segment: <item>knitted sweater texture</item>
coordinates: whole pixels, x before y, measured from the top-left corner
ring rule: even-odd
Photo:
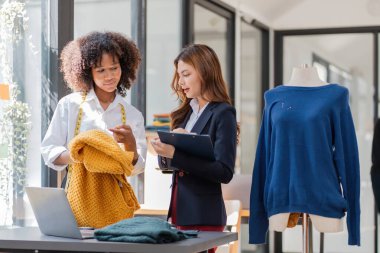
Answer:
[[[312,87],[279,86],[265,93],[265,105],[263,117],[255,159],[250,200],[249,241],[255,244],[264,243],[268,225],[268,218],[274,214],[296,212],[312,214],[333,218],[342,218],[347,212],[348,244],[353,245],[360,245],[360,176],[358,150],[354,126],[349,105],[349,94],[347,89],[337,84],[330,84],[324,86]]]
[[[124,242],[141,243],[152,243],[154,244],[169,243],[191,238],[197,237],[198,233],[197,231],[193,230],[182,231],[177,229],[163,219],[152,217],[144,217],[140,216],[134,218],[123,220],[117,223],[95,231],[95,238],[100,241]]]
[[[106,133],[100,130],[89,130],[79,134],[69,143],[70,155],[74,162],[72,169],[67,196],[70,204],[79,226],[87,226],[97,228],[103,227],[114,223],[124,219],[133,217],[135,211],[140,207],[132,188],[125,178],[131,174],[133,168],[132,164],[133,156],[133,152],[126,152],[115,142],[113,138]]]

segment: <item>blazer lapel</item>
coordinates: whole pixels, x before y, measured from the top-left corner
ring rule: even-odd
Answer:
[[[193,127],[191,131],[192,132],[196,132],[194,133],[200,134],[210,118],[212,116],[213,112],[212,109],[218,104],[210,102],[205,109],[196,123]]]
[[[192,113],[192,110],[190,110],[187,114],[184,121],[179,125],[179,128],[183,128],[184,129],[185,128],[188,121]]]

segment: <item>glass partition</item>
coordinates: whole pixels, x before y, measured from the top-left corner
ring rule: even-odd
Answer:
[[[229,79],[230,71],[227,60],[228,41],[227,36],[228,29],[227,24],[227,18],[224,17],[203,7],[203,6],[196,4],[194,6],[194,43],[198,43],[205,44],[211,47],[216,53],[219,59],[224,79],[225,79],[228,84]]]
[[[146,164],[144,176],[144,203],[152,207],[160,209],[167,209],[169,205],[171,193],[171,174],[164,174],[157,170],[158,165],[157,161],[157,157],[148,141],[156,135],[155,131],[161,127],[168,130],[168,117],[163,117],[159,118],[156,114],[168,114],[176,108],[180,104],[176,97],[171,90],[170,85],[175,71],[173,62],[179,53],[181,48],[181,6],[180,1],[172,0],[147,0],[147,41],[146,100],[146,130],[148,142],[148,148]]]
[[[240,91],[236,92],[236,96],[240,96],[240,105],[236,107],[240,112],[240,133],[239,144],[237,150],[237,158],[235,168],[235,173],[250,177],[253,172],[253,166],[259,132],[261,123],[262,107],[263,94],[262,87],[262,68],[266,68],[261,63],[263,51],[262,39],[263,35],[261,30],[243,21],[241,23],[240,40],[241,38],[240,49]],[[265,252],[265,245],[249,245],[248,242],[249,229],[248,224],[243,223],[241,226],[241,235],[240,242],[241,252]],[[243,208],[246,209],[245,205]]]
[[[180,52],[181,46],[181,28],[180,1],[154,0],[148,0],[147,5],[147,78],[146,99],[147,103],[146,124],[148,126],[153,124],[153,114],[160,114],[169,113],[180,104],[177,100],[170,87],[171,82],[174,74],[174,60]],[[171,12],[171,16],[166,14]]]
[[[260,30],[242,21],[241,26],[241,78],[240,101],[240,137],[239,150],[240,156],[236,165],[241,174],[252,174],[253,170],[253,154],[255,154],[258,135],[260,128],[262,106],[262,68],[261,63],[262,35]]]

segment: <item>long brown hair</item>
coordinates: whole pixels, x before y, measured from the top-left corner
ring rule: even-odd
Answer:
[[[213,49],[212,49],[206,45],[198,44],[191,44],[182,49],[180,53],[174,61],[175,71],[171,86],[172,90],[175,92],[182,103],[176,110],[171,113],[171,128],[173,129],[177,128],[184,121],[187,114],[191,108],[189,104],[191,99],[186,97],[179,83],[179,75],[177,71],[178,67],[178,62],[180,61],[193,66],[199,75],[201,80],[201,92],[202,96],[207,96],[207,100],[211,102],[223,102],[231,104],[231,100],[228,94],[227,86],[223,78],[220,63],[216,54]]]

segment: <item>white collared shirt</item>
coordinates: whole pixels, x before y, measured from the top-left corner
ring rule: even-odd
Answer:
[[[124,106],[126,114],[126,124],[130,126],[136,140],[137,150],[139,155],[138,160],[134,167],[132,175],[138,174],[144,172],[146,153],[147,149],[144,123],[144,119],[141,113],[134,107],[127,103],[126,99],[117,92],[114,101],[110,104],[106,110],[103,109],[93,89],[88,92],[85,102],[82,105],[83,114],[80,129],[80,133],[87,130],[98,129],[103,130],[112,136],[112,133],[108,129],[122,124],[122,114],[120,104]],[[41,153],[47,166],[58,171],[62,170],[68,165],[54,165],[53,163],[60,154],[67,150],[68,143],[72,140],[74,136],[79,107],[82,101],[82,96],[80,92],[75,92],[64,97],[60,100],[55,111],[48,129],[44,138],[41,144]]]
[[[192,129],[203,112],[208,105],[209,103],[208,101],[204,107],[203,105],[203,108],[199,110],[199,104],[197,99],[193,98],[190,102],[190,105],[192,109],[192,113],[187,123],[186,122],[185,130],[188,130],[186,131],[191,132]]]

